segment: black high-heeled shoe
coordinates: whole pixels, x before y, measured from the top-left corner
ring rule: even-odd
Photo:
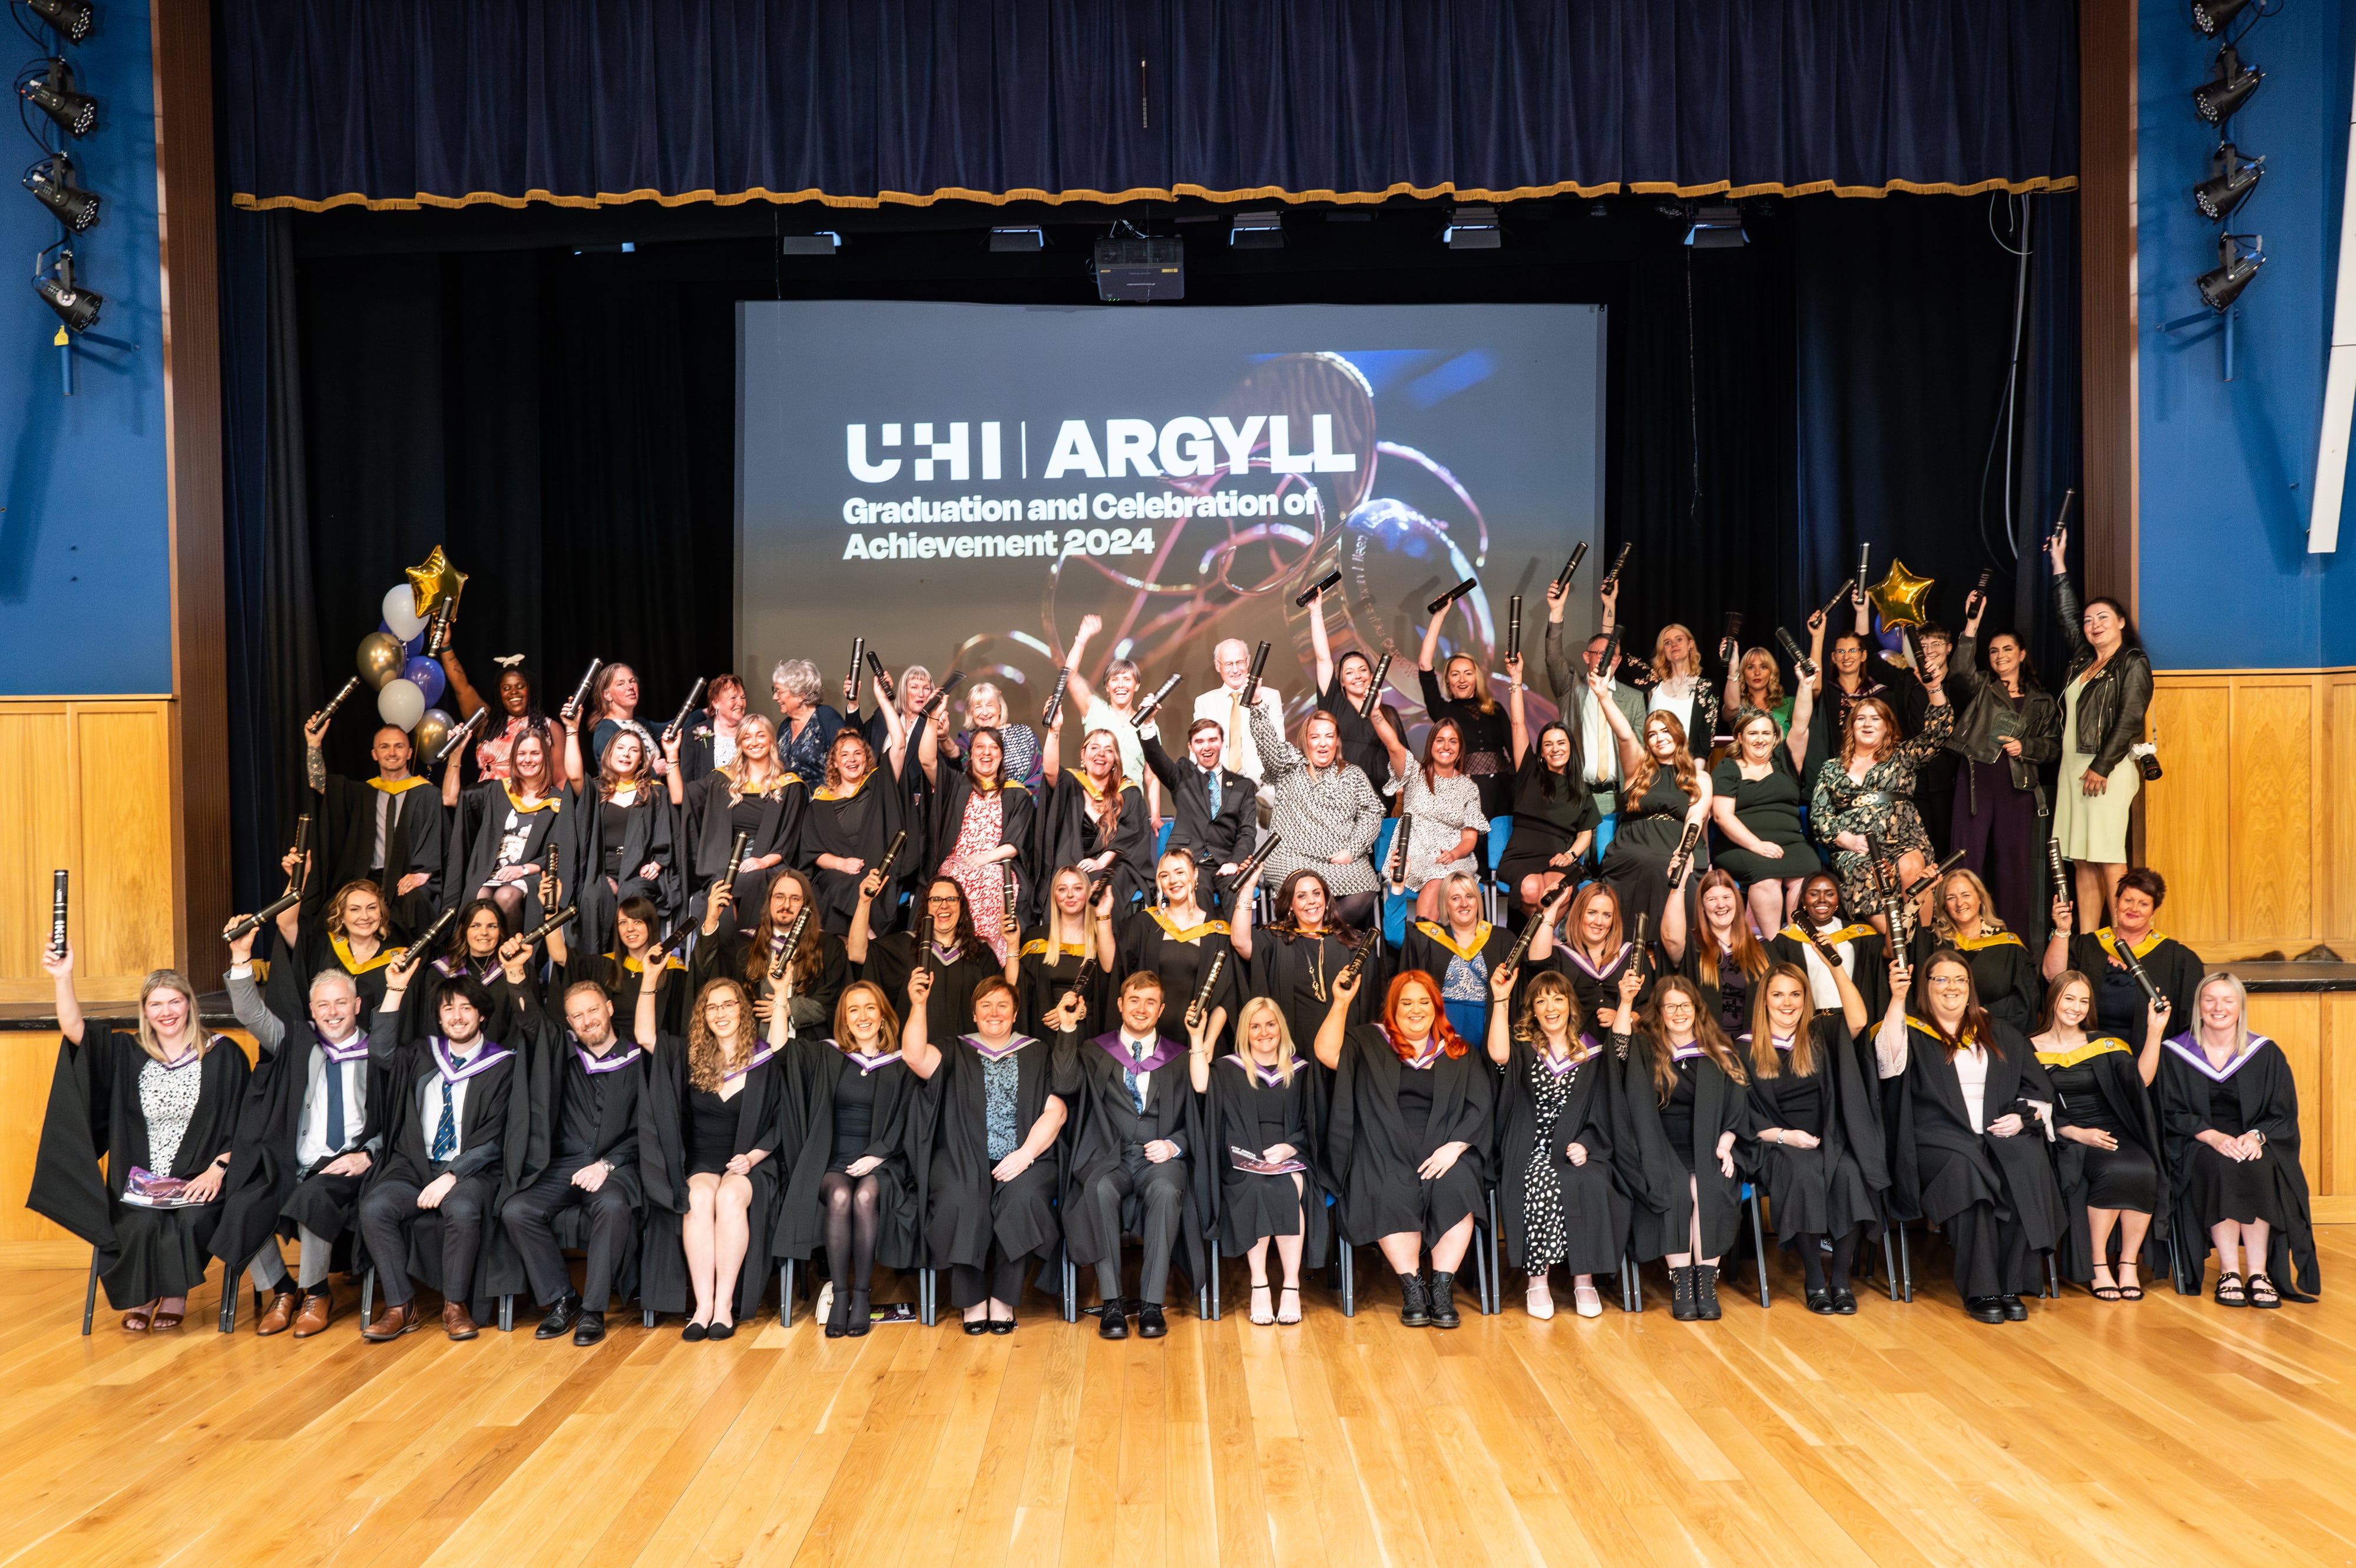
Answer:
[[[854,1289],[850,1295],[850,1305],[847,1316],[846,1333],[852,1337],[865,1337],[871,1332],[873,1326],[870,1291],[866,1289]]]
[[[826,1338],[842,1338],[849,1330],[848,1291],[837,1287],[833,1292],[823,1332]]]

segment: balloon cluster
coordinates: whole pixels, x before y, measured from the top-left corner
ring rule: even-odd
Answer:
[[[381,722],[409,731],[415,753],[431,757],[457,722],[450,713],[433,705],[444,693],[447,681],[440,662],[423,652],[431,620],[445,605],[454,610],[466,581],[437,545],[423,564],[405,571],[405,581],[388,589],[382,598],[380,628],[361,639],[355,653],[359,673],[377,692],[377,709]]]

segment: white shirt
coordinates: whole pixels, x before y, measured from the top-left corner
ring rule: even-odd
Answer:
[[[1822,957],[1812,943],[1803,947],[1803,958],[1809,979],[1812,1002],[1816,1008],[1837,1011],[1841,1005],[1838,988]],[[1856,947],[1855,942],[1843,942],[1837,948],[1842,972],[1855,980]],[[1818,929],[1821,935],[1844,928],[1837,923]]]
[[[310,1053],[303,1125],[296,1150],[298,1168],[306,1168],[359,1144],[365,1118],[365,1097],[368,1063],[365,1057],[337,1064],[315,1047]],[[337,1146],[327,1142],[328,1097],[326,1086],[326,1073],[331,1070],[340,1074],[345,1112],[345,1145]],[[339,1048],[366,1044],[366,1036],[356,1029],[348,1040],[334,1042]],[[426,1129],[429,1149],[432,1128]]]
[[[1976,1133],[1986,1131],[1985,1099],[1989,1062],[1987,1053],[1976,1047],[1965,1047],[1956,1052],[1952,1062],[1962,1094],[1970,1125]]]
[[[1129,1070],[1135,1075],[1138,1098],[1144,1099],[1150,1095],[1150,1082],[1152,1073],[1151,1069],[1141,1070],[1135,1065],[1141,1055],[1151,1055],[1158,1044],[1156,1036],[1134,1036],[1124,1027],[1119,1033],[1123,1050],[1127,1053]]]
[[[1218,689],[1197,694],[1193,704],[1194,719],[1210,718],[1221,725],[1223,734],[1222,763],[1258,783],[1263,778],[1263,767],[1247,719],[1239,713],[1241,690],[1231,691],[1223,684]],[[1282,705],[1274,688],[1263,681],[1254,705],[1265,709],[1280,734],[1282,724]]]
[[[430,1160],[444,1100],[447,1096],[457,1141],[449,1158],[454,1161],[466,1151],[464,1106],[471,1078],[462,1078],[453,1083],[437,1070],[428,1080],[423,1093],[423,1117],[420,1141]],[[454,1048],[450,1054],[453,1064],[461,1068],[472,1062],[484,1046],[478,1039],[473,1049],[462,1057]]]

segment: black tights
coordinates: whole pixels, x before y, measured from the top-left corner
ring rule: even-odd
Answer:
[[[1820,1291],[1827,1288],[1827,1271],[1821,1245],[1824,1237],[1815,1233],[1801,1232],[1795,1238],[1801,1254],[1806,1290]],[[1830,1280],[1842,1288],[1847,1288],[1864,1229],[1861,1223],[1833,1241],[1829,1272]]]
[[[820,1196],[824,1208],[824,1243],[828,1251],[831,1280],[838,1294],[850,1290],[867,1291],[870,1287],[879,1226],[879,1187],[874,1173],[854,1178],[844,1173],[830,1171],[821,1176]]]

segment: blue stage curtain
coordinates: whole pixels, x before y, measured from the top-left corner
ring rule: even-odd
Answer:
[[[1232,199],[1376,199],[1390,194],[1954,192],[2072,188],[2077,161],[2076,6],[2063,0],[223,0],[224,143],[234,203],[242,208],[808,199],[851,207],[948,199],[1077,200],[1184,195]]]

